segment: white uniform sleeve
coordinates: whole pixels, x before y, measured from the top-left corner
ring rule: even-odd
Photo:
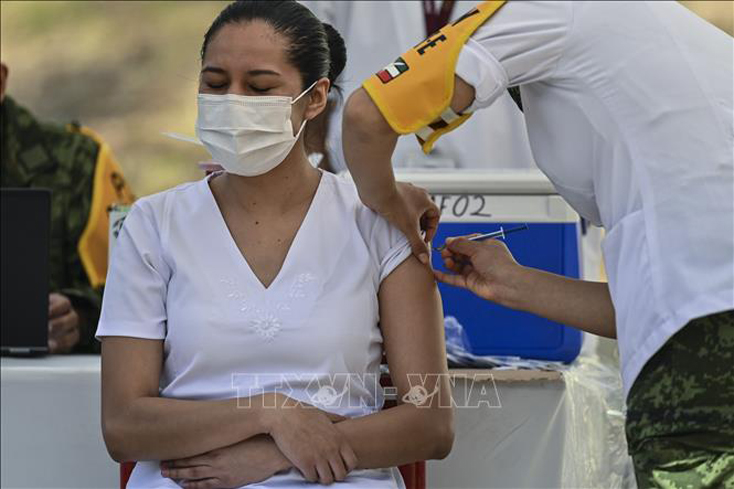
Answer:
[[[550,78],[563,54],[566,40],[573,24],[573,2],[529,1],[510,1],[476,31],[462,49],[457,64],[455,74],[475,88],[475,100],[468,111],[489,106],[508,87],[526,84]]]
[[[150,339],[164,339],[166,335],[166,303],[167,287],[171,271],[163,259],[158,230],[146,208],[138,202],[132,208],[125,220],[112,255],[104,293],[101,315],[96,334],[96,338],[107,336],[123,336]]]
[[[396,268],[412,254],[412,251],[408,241],[404,234],[381,217],[378,217],[375,222],[370,239],[370,251],[378,264],[379,278],[380,283]]]

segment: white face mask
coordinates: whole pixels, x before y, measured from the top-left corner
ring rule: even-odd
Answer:
[[[288,96],[246,96],[230,94],[222,95],[198,94],[198,115],[196,123],[196,134],[212,156],[213,160],[218,163],[228,172],[247,177],[265,174],[280,164],[288,154],[298,139],[306,124],[306,120],[301,124],[298,133],[294,135],[291,120],[291,106],[314,87],[316,81],[295,99]]]

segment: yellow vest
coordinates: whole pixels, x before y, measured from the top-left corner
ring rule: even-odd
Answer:
[[[472,113],[456,114],[450,107],[454,89],[454,75],[456,65],[461,49],[471,35],[506,2],[490,0],[481,3],[454,22],[447,25],[405,53],[393,63],[364,81],[363,86],[392,128],[399,134],[416,134],[425,153],[429,153],[437,139],[442,135],[456,128],[470,117]]]
[[[109,225],[108,209],[114,204],[133,204],[134,196],[125,181],[121,169],[115,160],[110,148],[94,131],[82,126],[79,131],[95,140],[100,145],[94,171],[92,200],[88,220],[78,243],[77,249],[81,260],[91,284],[95,288],[105,283],[108,263]]]

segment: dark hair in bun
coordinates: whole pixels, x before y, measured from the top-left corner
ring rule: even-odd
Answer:
[[[202,61],[205,56],[208,44],[220,29],[227,24],[260,20],[266,22],[273,27],[275,31],[287,37],[290,41],[287,54],[290,63],[299,69],[304,89],[320,78],[327,77],[333,85],[346,64],[346,50],[344,42],[339,33],[330,25],[322,22],[306,7],[294,0],[239,0],[230,4],[219,14],[205,34],[201,52]]]
[[[322,23],[327,36],[328,45],[330,54],[330,65],[328,77],[332,85],[336,87],[336,81],[346,65],[347,55],[345,43],[342,37],[334,27],[327,23]]]

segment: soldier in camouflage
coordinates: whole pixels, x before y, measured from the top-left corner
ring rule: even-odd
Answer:
[[[102,292],[101,287],[93,287],[77,251],[78,244],[88,222],[91,208],[95,171],[100,145],[96,140],[82,133],[79,124],[71,124],[67,126],[43,123],[5,94],[8,71],[7,66],[0,64],[0,101],[2,141],[1,156],[0,186],[20,188],[47,188],[52,190],[50,240],[50,288],[52,292],[49,298],[49,349],[51,353],[84,352],[97,352],[99,347],[94,337],[100,310]],[[120,185],[123,189],[126,185],[120,174]]]
[[[627,400],[628,410],[626,428],[629,450],[634,462],[640,489],[652,487],[671,489],[704,488],[734,488],[734,310],[692,320],[668,341],[648,362],[632,387]]]

